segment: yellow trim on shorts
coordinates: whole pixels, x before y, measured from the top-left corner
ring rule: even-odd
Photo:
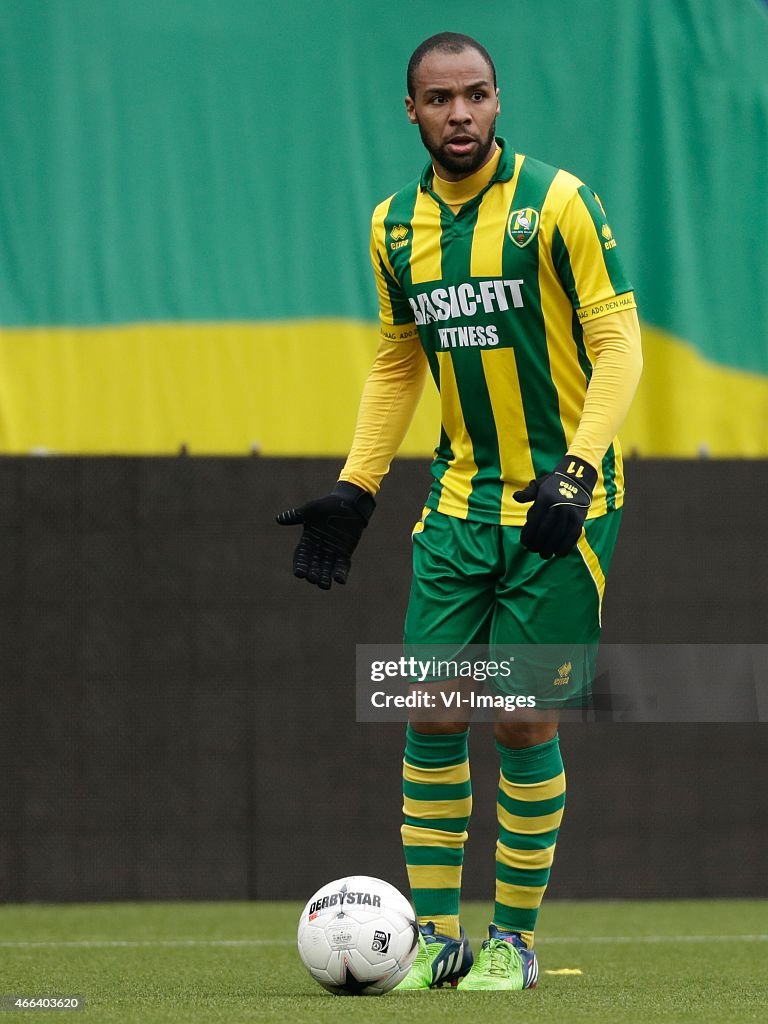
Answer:
[[[412,530],[411,537],[412,537],[424,530],[425,521],[428,515],[433,510],[430,508],[425,506],[423,509],[420,520],[415,524]]]
[[[599,625],[602,626],[602,605],[605,586],[605,578],[597,556],[587,540],[585,531],[583,531],[577,543],[577,547],[588,570],[595,584],[598,594],[598,615]]]

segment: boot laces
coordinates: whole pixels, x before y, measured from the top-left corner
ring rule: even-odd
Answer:
[[[426,942],[423,946],[420,942],[417,953],[412,966],[412,969],[418,967],[429,965],[429,946]]]
[[[503,940],[490,940],[488,948],[489,964],[488,973],[495,976],[504,977],[509,975],[510,961],[515,953],[517,952],[511,944]]]

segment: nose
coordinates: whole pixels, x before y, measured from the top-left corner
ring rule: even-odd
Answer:
[[[467,101],[462,97],[456,97],[451,107],[450,116],[450,122],[454,125],[464,125],[470,123],[472,119],[471,109]]]

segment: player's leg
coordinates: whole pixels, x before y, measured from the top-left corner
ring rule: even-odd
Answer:
[[[496,745],[501,760],[497,800],[498,836],[496,852],[496,892],[493,925],[504,931],[518,933],[529,949],[533,948],[536,920],[548,882],[564,808],[566,782],[559,744],[556,715],[550,723],[523,723],[497,722],[495,726]]]
[[[441,723],[418,722],[408,724],[403,765],[403,800],[404,820],[401,833],[412,898],[420,927],[419,951],[411,971],[398,988],[402,990],[424,989],[455,983],[471,966],[472,956],[459,922],[459,909],[464,848],[472,803],[467,743],[469,731],[467,722]]]
[[[505,713],[494,727],[501,762],[497,806],[499,831],[496,858],[496,900],[490,937],[462,988],[522,988],[535,986],[539,970],[533,950],[534,933],[539,909],[548,883],[565,802],[565,776],[557,732],[556,704],[566,695],[566,687],[582,692],[587,685],[600,632],[602,594],[621,516],[617,512],[588,523],[578,548],[565,558],[544,561],[520,548],[512,528],[505,528],[509,568],[499,591],[499,603],[492,625],[492,649],[499,650],[506,644],[516,645],[516,660],[531,671],[538,706],[545,709],[544,719],[529,723],[516,717],[520,712]],[[504,961],[506,971],[494,960]]]
[[[421,946],[417,961],[401,988],[431,987],[447,982],[453,983],[469,969],[472,958],[460,927],[459,908],[464,847],[472,803],[468,748],[468,722],[421,720],[408,724],[403,768],[404,822],[401,832],[412,897],[421,929]],[[498,559],[498,540],[492,546],[484,535],[492,528],[429,512],[414,532],[414,573],[405,627],[406,652],[425,648],[458,657],[467,644],[487,643],[495,583],[484,546],[493,547]]]

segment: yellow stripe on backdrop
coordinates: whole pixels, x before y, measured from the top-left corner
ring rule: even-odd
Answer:
[[[40,448],[62,454],[173,454],[185,443],[192,454],[247,454],[255,443],[266,456],[345,456],[351,442],[361,388],[378,346],[378,325],[344,320],[263,323],[143,324],[90,328],[0,328],[0,452],[21,455]],[[626,455],[694,457],[702,452],[721,457],[768,456],[768,377],[718,366],[703,359],[690,344],[656,329],[643,326],[645,369],[640,388],[621,436]],[[439,437],[440,410],[435,388],[429,385],[401,451],[404,455],[430,457]]]
[[[82,328],[0,329],[0,451],[19,455],[41,449],[60,454],[175,454],[185,444],[191,454],[248,454],[254,445],[267,456],[345,456],[352,440],[362,386],[379,344],[379,325],[341,320],[254,323],[155,323]],[[406,455],[430,455],[439,438],[439,405],[434,387],[422,402],[402,451]]]
[[[706,454],[716,457],[756,457],[768,455],[768,377],[715,364],[703,358],[692,345],[663,331],[642,325],[644,368],[639,390],[620,435],[625,458],[637,453],[650,456],[685,457]]]

